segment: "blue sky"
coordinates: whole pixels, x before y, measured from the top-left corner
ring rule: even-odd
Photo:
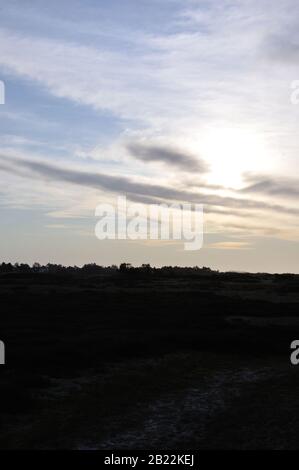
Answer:
[[[295,0],[221,0],[180,0],[40,1],[0,1],[0,79],[5,83],[6,101],[0,108],[0,212],[1,216],[0,257],[5,261],[81,264],[93,261],[106,265],[123,262],[162,264],[208,265],[214,268],[259,271],[298,271],[298,186],[299,106],[291,103],[292,82],[299,79],[299,6]],[[161,202],[189,200],[204,204],[205,222],[204,248],[196,253],[186,253],[180,244],[136,242],[98,241],[94,234],[96,204],[113,200],[120,193],[119,180],[132,200],[152,196]]]

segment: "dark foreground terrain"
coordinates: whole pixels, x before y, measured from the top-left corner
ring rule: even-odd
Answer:
[[[6,344],[6,365],[0,367],[0,405],[1,419],[0,448],[37,449],[191,449],[299,449],[299,368],[290,364],[290,343],[299,337],[299,275],[282,275],[219,273],[204,269],[171,269],[153,270],[147,267],[135,271],[123,265],[122,269],[44,270],[40,268],[5,270],[0,274],[1,320],[0,338]]]

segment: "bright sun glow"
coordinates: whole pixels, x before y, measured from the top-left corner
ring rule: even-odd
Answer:
[[[208,179],[209,183],[214,184],[219,184],[224,186],[237,188],[242,186],[242,174],[246,172],[263,172],[266,167],[266,160],[268,160],[268,153],[265,142],[257,133],[248,131],[238,128],[215,128],[209,130],[203,137],[201,144],[201,150],[203,155],[210,165],[211,172]]]

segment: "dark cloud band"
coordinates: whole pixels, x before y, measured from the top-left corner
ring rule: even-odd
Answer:
[[[174,166],[188,172],[193,172],[195,171],[203,173],[208,172],[208,165],[203,160],[184,152],[174,149],[170,147],[154,145],[146,145],[138,143],[127,144],[127,149],[132,156],[137,159],[144,162],[161,162],[167,165]]]

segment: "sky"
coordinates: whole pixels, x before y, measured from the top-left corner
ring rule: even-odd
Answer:
[[[0,106],[0,261],[76,265],[93,262],[106,265],[128,262],[134,264],[208,266],[214,269],[262,272],[299,272],[298,182],[299,106],[294,98],[299,78],[299,5],[296,0],[71,0],[0,0],[0,80],[5,84],[5,103]],[[95,235],[97,205],[113,201],[125,194],[129,201],[148,204],[184,202],[204,204],[204,241],[201,251],[185,251],[182,241],[124,240],[98,240]]]

